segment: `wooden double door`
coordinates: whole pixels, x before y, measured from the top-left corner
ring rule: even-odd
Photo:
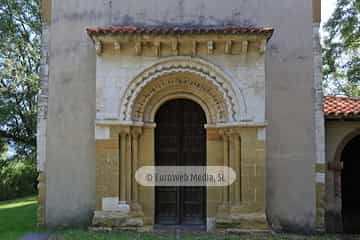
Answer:
[[[156,115],[155,119],[156,123],[155,138],[155,160],[156,166],[206,166],[206,134],[204,126],[206,122],[206,118],[201,106],[192,101],[184,99],[175,99],[167,102],[161,106]],[[155,220],[156,224],[165,225],[204,225],[206,222],[206,187],[170,186],[172,187],[155,186]]]

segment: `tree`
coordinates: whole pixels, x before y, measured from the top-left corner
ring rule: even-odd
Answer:
[[[351,96],[360,96],[360,0],[337,0],[335,11],[329,20],[324,26],[324,29],[326,33],[323,44],[323,69],[324,83],[327,93]]]
[[[34,157],[36,147],[36,128],[37,106],[37,98],[39,77],[41,36],[41,28],[39,0],[0,0],[0,145],[6,143],[12,145],[18,155]]]

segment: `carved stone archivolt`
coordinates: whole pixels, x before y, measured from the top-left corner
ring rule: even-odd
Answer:
[[[195,101],[202,106],[207,116],[207,120],[208,124],[236,122],[241,114],[241,110],[236,91],[232,86],[230,79],[219,72],[220,71],[203,60],[184,57],[178,57],[157,64],[141,73],[131,82],[122,99],[120,112],[121,114],[120,119],[124,121],[143,122],[153,122],[155,113],[159,106],[165,101],[175,98],[188,98]]]
[[[228,119],[228,111],[224,96],[219,91],[214,84],[203,78],[193,74],[185,73],[173,73],[158,78],[147,85],[144,88],[135,100],[131,115],[133,120],[138,121],[150,122],[154,119],[156,111],[162,103],[171,99],[178,98],[186,98],[191,99],[200,104],[205,112],[209,123],[222,122],[226,122]]]

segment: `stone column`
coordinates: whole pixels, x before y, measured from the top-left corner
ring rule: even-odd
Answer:
[[[261,128],[253,127],[234,126],[227,127],[220,131],[224,140],[224,162],[236,172],[236,180],[229,188],[228,206],[225,210],[224,203],[219,207],[216,222],[217,229],[237,229],[244,230],[249,229],[264,230],[268,229],[265,213],[265,158],[264,139],[262,139]]]
[[[120,132],[120,137],[119,135],[120,141],[119,145],[120,151],[120,165],[119,163],[120,169],[120,176],[119,183],[120,181],[119,188],[120,188],[119,191],[120,194],[119,199],[120,203],[126,203],[126,139],[127,133],[125,132]]]
[[[131,133],[130,133],[126,135],[126,199],[127,203],[131,203],[132,199],[132,144]]]
[[[229,186],[225,186],[224,188],[223,186],[222,199],[222,205],[220,205],[217,212],[219,217],[223,217],[227,216],[229,208]],[[229,165],[229,137],[228,133],[224,129],[220,129],[219,131],[219,135],[220,135],[223,141],[223,155],[224,167],[228,167]]]
[[[131,132],[132,136],[132,170],[131,168],[132,176],[132,190],[131,209],[132,215],[143,216],[143,212],[142,211],[141,206],[139,203],[139,186],[137,182],[136,181],[135,176],[136,172],[139,167],[139,141],[142,133],[142,129],[139,127],[134,127]]]
[[[234,183],[230,186],[230,194],[231,212],[239,208],[240,203],[241,189],[241,179],[242,177],[240,171],[240,158],[241,160],[240,151],[240,137],[239,132],[235,129],[228,129],[228,130],[230,137],[230,162],[229,167],[230,167],[235,171],[236,175],[236,179]]]
[[[241,142],[240,137],[238,133],[237,133],[233,135],[234,141],[235,161],[234,170],[236,171],[237,177],[236,181],[234,185],[235,189],[234,193],[235,195],[234,203],[235,205],[239,205],[241,200],[241,169]]]

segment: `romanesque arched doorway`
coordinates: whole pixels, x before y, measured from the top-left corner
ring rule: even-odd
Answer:
[[[206,166],[206,132],[204,126],[206,122],[205,114],[200,105],[191,100],[183,99],[176,99],[165,102],[158,110],[155,117],[156,126],[155,133],[155,162],[156,166]],[[206,225],[206,187],[157,186],[155,189],[155,220],[156,224],[167,225]]]
[[[360,168],[360,135],[358,135],[349,141],[342,152],[341,156],[341,160],[343,163],[343,169],[341,173],[341,188],[342,206],[343,228],[344,232],[353,233],[360,233],[360,192],[359,190],[360,176],[359,172]]]

